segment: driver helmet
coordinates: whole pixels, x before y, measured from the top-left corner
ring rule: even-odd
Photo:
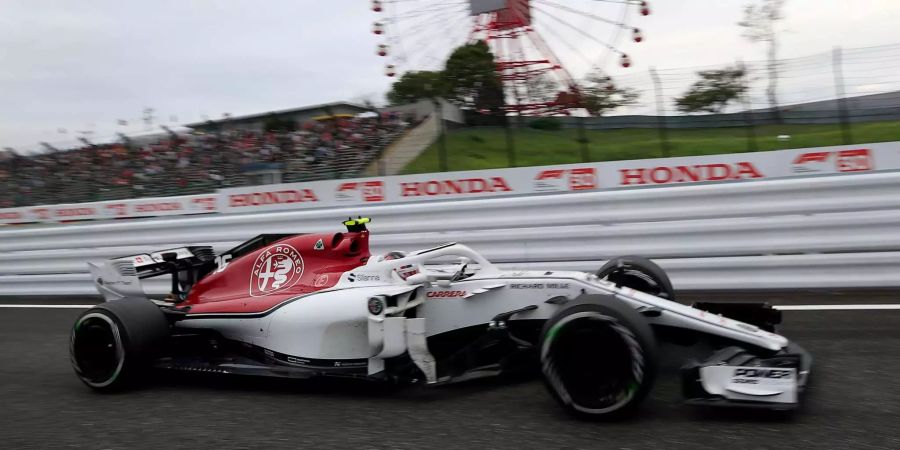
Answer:
[[[404,280],[413,275],[418,273],[418,269],[413,265],[405,265],[395,268],[394,270],[401,279]],[[380,257],[380,261],[384,261],[400,259],[405,257],[408,255],[404,252],[398,251],[392,251]]]

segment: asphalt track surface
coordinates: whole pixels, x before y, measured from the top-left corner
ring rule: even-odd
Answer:
[[[763,411],[695,409],[681,404],[677,376],[680,350],[667,351],[660,379],[637,419],[613,423],[592,423],[575,420],[564,414],[546,393],[539,380],[484,380],[438,388],[389,388],[370,383],[340,380],[294,381],[214,376],[166,376],[139,390],[114,395],[94,394],[76,379],[68,362],[67,343],[69,328],[81,309],[0,308],[0,448],[408,448],[412,449],[475,448],[732,449],[834,448],[839,449],[899,449],[900,441],[900,310],[834,311],[786,311],[781,332],[809,350],[815,358],[813,380],[802,409],[793,415],[776,415]],[[900,303],[900,293],[882,293],[873,295],[766,295],[778,304]],[[33,299],[3,299],[0,303],[61,303]]]

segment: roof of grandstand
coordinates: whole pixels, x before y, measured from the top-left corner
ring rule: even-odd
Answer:
[[[229,117],[221,119],[204,121],[185,124],[186,128],[201,129],[209,127],[212,125],[241,125],[267,119],[274,117],[289,117],[293,120],[312,120],[319,116],[325,115],[346,113],[357,114],[372,110],[364,105],[343,101],[305,106],[281,110],[238,116]]]

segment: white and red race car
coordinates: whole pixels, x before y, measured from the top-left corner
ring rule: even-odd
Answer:
[[[671,284],[661,268],[641,257],[614,258],[596,274],[564,271],[503,271],[467,246],[451,243],[417,251],[370,256],[365,218],[346,221],[347,233],[260,235],[218,256],[210,247],[193,246],[114,259],[90,267],[97,287],[107,301],[84,312],[73,326],[70,349],[75,371],[84,383],[97,390],[118,390],[138,380],[151,368],[286,377],[341,376],[433,385],[539,367],[551,395],[566,409],[580,416],[607,417],[633,413],[651,388],[658,369],[657,341],[709,344],[713,352],[704,362],[689,362],[682,368],[684,392],[690,403],[792,409],[797,405],[810,372],[811,358],[802,348],[773,332],[780,313],[763,304],[707,303],[693,307],[675,302]],[[162,275],[172,277],[171,294],[159,300],[146,297],[140,279]]]

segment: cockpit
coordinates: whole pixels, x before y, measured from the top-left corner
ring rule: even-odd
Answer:
[[[409,253],[401,251],[391,251],[370,260],[370,264],[388,261],[396,261],[405,260],[406,264],[397,264],[392,271],[393,276],[410,284],[416,284],[427,281],[440,284],[447,283],[447,284],[469,278],[477,273],[480,267],[468,254],[473,253],[470,248],[453,243],[447,243],[436,247]],[[463,252],[453,252],[453,248],[459,248]]]

